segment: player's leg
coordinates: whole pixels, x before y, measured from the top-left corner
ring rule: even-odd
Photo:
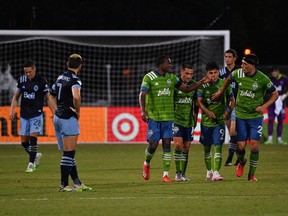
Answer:
[[[237,150],[236,152],[237,156],[238,164],[236,168],[236,174],[239,178],[240,177],[242,176],[244,171],[244,167],[246,163],[247,159],[245,159],[245,153],[246,153],[245,149],[246,145],[246,141],[248,137],[247,129],[246,128],[246,124],[247,120],[236,118],[237,137]]]
[[[173,133],[174,149],[173,158],[174,156],[175,166],[176,170],[175,181],[182,181],[182,169],[181,165],[182,159],[183,139],[182,137],[183,135],[183,127],[179,126],[181,125],[174,124],[173,127]]]
[[[286,117],[286,112],[284,108],[277,117],[278,124],[277,125],[277,143],[280,144],[285,145],[288,143],[286,142],[282,139],[283,126],[283,123]]]
[[[268,111],[268,137],[266,141],[265,140],[264,144],[273,144],[273,138],[274,122],[276,115],[274,112],[274,109],[271,109],[269,106]]]
[[[212,159],[211,146],[213,143],[213,136],[211,135],[213,132],[213,128],[204,126],[201,123],[201,130],[200,143],[203,145],[204,149],[204,161],[206,168],[207,172],[206,173],[206,180],[210,181],[210,179],[211,181],[213,176],[212,163]]]
[[[152,159],[158,146],[160,138],[160,123],[155,121],[151,119],[148,120],[147,131],[147,137],[148,145],[146,149],[145,150],[145,158],[142,169],[142,175],[145,180],[149,180],[150,176],[150,162]]]
[[[260,118],[252,119],[248,121],[249,125],[250,146],[250,152],[251,150],[250,157],[250,167],[248,175],[248,180],[251,181],[257,181],[257,180],[254,176],[255,173],[258,165],[259,159],[259,150],[260,144],[262,137],[263,121],[263,117]]]
[[[171,121],[167,121],[169,122],[162,122],[161,124],[160,137],[162,140],[162,147],[163,151],[162,155],[163,163],[163,176],[162,181],[165,182],[172,182],[172,181],[169,177],[170,166],[172,157],[171,150],[171,143],[173,136],[173,122]]]
[[[223,124],[217,125],[219,126],[214,127],[213,135],[214,151],[214,170],[212,180],[217,181],[223,180],[223,178],[220,174],[220,170],[222,162],[222,147],[224,142],[225,136],[225,125]]]
[[[194,137],[193,138],[194,128],[185,128],[183,138],[183,142],[182,159],[182,179],[185,181],[190,181],[190,179],[186,176],[186,172],[188,163],[189,153],[190,147]]]
[[[235,152],[236,152],[237,146],[236,129],[236,118],[235,107],[232,112],[229,120],[225,122],[228,129],[230,137],[229,143],[228,146],[228,155],[227,159],[225,163],[225,166],[231,166],[232,164],[233,157]]]

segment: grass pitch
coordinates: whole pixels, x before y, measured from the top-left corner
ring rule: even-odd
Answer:
[[[260,162],[256,172],[257,182],[247,182],[247,174],[249,167],[247,163],[243,177],[237,178],[235,174],[235,167],[226,167],[222,166],[221,170],[224,180],[220,182],[209,182],[205,181],[206,172],[203,157],[203,150],[201,145],[191,145],[187,176],[191,178],[190,182],[161,183],[162,171],[161,146],[160,145],[151,163],[151,177],[149,181],[142,180],[141,171],[146,145],[135,145],[131,144],[123,145],[77,145],[76,159],[79,175],[83,183],[93,188],[91,192],[58,192],[58,187],[60,180],[60,163],[61,153],[57,149],[57,145],[40,145],[39,149],[43,154],[39,171],[32,173],[24,173],[28,162],[28,157],[20,145],[0,145],[0,215],[82,215],[158,215],[248,215],[287,215],[288,191],[287,157],[288,153],[288,146],[274,145],[267,146],[262,145],[260,149]],[[228,145],[224,145],[223,154],[223,164],[227,156]],[[172,161],[170,175],[174,178],[175,168],[174,161]]]

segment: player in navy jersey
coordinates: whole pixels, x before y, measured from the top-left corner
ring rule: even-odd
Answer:
[[[43,110],[44,98],[46,98],[48,105],[54,115],[56,107],[53,99],[50,94],[50,89],[47,80],[36,72],[36,68],[35,63],[31,60],[27,60],[24,65],[24,72],[25,74],[20,77],[17,84],[17,88],[16,92],[13,97],[11,104],[10,115],[11,120],[15,120],[15,110],[17,106],[19,98],[21,97],[20,114],[20,129],[21,143],[25,150],[29,155],[29,162],[26,171],[28,173],[35,171],[39,168],[40,158],[43,156],[38,151],[37,139],[39,134],[42,134],[43,130]]]
[[[288,79],[285,75],[281,74],[279,68],[275,65],[272,69],[270,78],[276,88],[279,95],[279,97],[276,101],[276,102],[269,106],[268,109],[268,140],[263,144],[271,144],[273,143],[272,138],[273,138],[274,122],[275,118],[277,118],[277,143],[280,144],[286,145],[287,143],[286,142],[282,140],[283,124],[284,121],[286,117],[286,99],[288,92],[287,93],[288,83]]]
[[[58,148],[63,151],[63,155],[60,164],[61,174],[61,178],[60,191],[75,191],[79,192],[84,191],[89,191],[93,189],[86,186],[79,180],[77,169],[75,158],[76,145],[77,143],[79,133],[80,135],[79,125],[78,121],[80,117],[81,96],[80,92],[82,84],[80,80],[77,76],[82,67],[83,62],[82,57],[78,54],[73,54],[69,56],[67,64],[68,70],[64,73],[58,77],[55,83],[52,88],[57,101],[57,109],[54,116],[53,121],[56,135],[58,143]],[[75,186],[69,186],[69,175],[73,180]]]
[[[228,129],[230,137],[228,149],[228,155],[227,159],[225,163],[225,166],[231,166],[232,164],[232,160],[237,147],[236,132],[236,127],[235,129],[236,121],[235,108],[234,108],[230,117],[226,122],[227,129]],[[219,70],[219,78],[221,79],[225,79],[236,69],[241,68],[235,64],[238,57],[237,52],[233,49],[229,49],[225,51],[224,58],[226,66]],[[231,85],[234,96],[236,99],[237,91],[237,86],[236,82],[232,82]],[[235,164],[236,166],[237,164],[237,160]]]

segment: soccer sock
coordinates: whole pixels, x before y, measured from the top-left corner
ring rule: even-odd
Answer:
[[[239,150],[237,147],[237,153],[238,161],[243,164],[245,160],[245,153],[246,153],[245,149],[243,150]]]
[[[214,152],[215,150],[214,157],[214,169],[215,171],[219,171],[221,167],[222,159],[222,146],[218,145],[216,146],[214,146]]]
[[[169,172],[170,168],[171,158],[172,158],[171,154],[171,150],[163,150],[162,156],[163,164],[163,171],[165,172]]]
[[[176,171],[176,173],[181,172],[181,166],[182,154],[182,150],[176,149],[174,151],[174,156]]]
[[[30,143],[28,142],[21,142],[22,145],[26,152],[30,155],[29,152],[30,147],[29,149],[30,146]]]
[[[185,151],[182,151],[182,174],[185,175],[187,167],[188,162],[188,158],[189,152]]]
[[[77,165],[76,167],[75,153],[77,152],[73,151],[71,152],[74,152],[73,159],[72,161],[73,165],[70,172],[70,175],[74,183],[74,184],[81,185],[81,182],[78,176]]]
[[[272,143],[272,137],[273,136],[269,135],[267,141],[271,141]]]
[[[259,151],[251,151],[250,158],[250,166],[249,173],[254,175],[255,172],[258,164],[259,158]]]
[[[73,159],[75,152],[73,151],[63,151],[63,155],[60,163],[61,175],[61,185],[65,186],[64,187],[68,185],[69,176],[72,168],[73,166]]]
[[[232,161],[234,154],[235,150],[236,152],[237,147],[237,143],[236,136],[231,136],[230,142],[229,143],[228,152],[228,156],[227,161]]]
[[[153,150],[148,147],[150,146],[148,146],[145,151],[145,160],[147,164],[150,164],[150,162],[154,155],[155,151],[153,151]]]
[[[30,136],[30,145],[29,158],[29,162],[34,163],[36,156],[36,155],[38,151],[37,141],[37,137]]]
[[[211,170],[212,169],[211,160],[212,162],[211,157],[212,157],[211,154],[211,146],[204,146],[204,159],[207,170]]]

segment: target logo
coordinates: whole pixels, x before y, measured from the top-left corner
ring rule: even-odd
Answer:
[[[138,135],[139,131],[139,123],[136,117],[133,115],[129,113],[121,113],[114,118],[112,122],[112,131],[115,137],[120,140],[124,141],[128,141],[132,140]]]

